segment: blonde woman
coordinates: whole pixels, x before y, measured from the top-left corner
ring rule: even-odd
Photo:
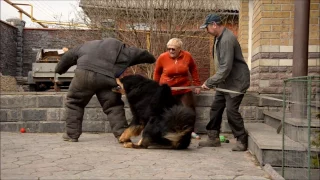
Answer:
[[[182,43],[181,39],[177,38],[173,38],[168,41],[167,46],[167,52],[162,53],[157,59],[153,77],[155,81],[159,82],[161,84],[167,84],[172,87],[178,87],[194,85],[199,87],[201,84],[198,73],[196,64],[192,56],[188,51],[182,50],[183,43]],[[184,89],[182,90],[172,90],[172,94],[183,104],[190,107],[195,111],[195,104],[192,89]],[[193,132],[191,137],[199,139],[199,135]],[[197,88],[193,90],[197,94],[199,94],[201,89]],[[189,73],[191,74],[192,80],[189,77]]]

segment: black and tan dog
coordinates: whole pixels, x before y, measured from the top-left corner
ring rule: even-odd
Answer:
[[[119,91],[123,90],[126,95],[133,117],[129,128],[127,128],[119,139],[122,142],[124,142],[124,147],[131,148],[147,148],[151,145],[160,145],[175,149],[186,149],[190,145],[191,135],[195,121],[195,114],[192,109],[179,104],[179,102],[171,95],[171,88],[167,85],[160,85],[156,82],[139,75],[130,75],[116,80],[121,87]],[[143,129],[142,138],[136,145],[131,142],[128,142],[131,137],[140,135]]]

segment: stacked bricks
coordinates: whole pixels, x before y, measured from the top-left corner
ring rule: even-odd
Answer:
[[[24,92],[22,93],[11,93],[1,94],[0,127],[0,131],[8,131],[17,132],[22,127],[26,128],[27,132],[45,132],[49,133],[64,132],[65,124],[65,109],[66,93],[40,93]],[[245,96],[240,107],[240,112],[245,120],[245,122],[263,122],[263,110],[270,110],[279,111],[282,107],[281,102],[277,104],[270,101],[250,96]],[[83,132],[111,132],[107,115],[104,114],[96,96],[94,96],[85,109],[83,125]],[[206,132],[205,127],[209,120],[210,107],[214,97],[214,93],[203,93],[195,96],[196,100],[196,113],[197,117],[196,124],[196,132],[202,133]],[[125,109],[126,117],[129,123],[132,116],[125,97],[122,98],[125,103]],[[224,113],[223,117],[222,132],[230,132],[229,125],[228,127],[226,114]]]
[[[293,47],[294,14],[294,0],[253,0],[253,29],[251,63],[251,85],[250,90],[261,93],[274,94],[282,93],[283,87],[283,80],[292,77]],[[309,55],[308,63],[309,67],[309,75],[319,75],[320,59],[319,22],[319,10],[320,4],[319,0],[311,0],[310,14]],[[241,41],[241,46],[246,46],[245,41]],[[239,13],[244,13],[244,10]]]
[[[23,57],[23,30],[25,25],[25,21],[20,20],[19,19],[15,25],[18,29],[17,38],[17,66],[16,73],[17,77],[20,77],[17,79],[21,79],[22,77],[23,60],[22,55]]]
[[[1,42],[0,40],[1,45],[0,54],[1,59],[0,64],[0,71],[1,75],[8,76],[16,76],[17,62],[16,64],[17,50],[17,35],[18,29],[14,26],[10,24],[3,21],[0,21],[0,36]]]
[[[245,60],[247,61],[248,59],[248,47],[249,29],[249,0],[244,0],[240,1],[239,20],[239,27],[238,36],[238,40],[241,45],[243,55]]]
[[[16,74],[15,72],[16,79],[19,84],[23,84],[22,70],[23,62],[23,57],[22,59],[23,53],[23,32],[25,25],[25,21],[19,19],[13,18],[12,19],[8,19],[7,21],[17,28],[16,41]]]
[[[16,94],[8,95],[1,95],[1,131],[18,131],[22,127],[26,128],[28,132],[63,132],[65,127],[65,109],[66,93],[46,93],[43,95],[39,95],[36,93],[24,93],[24,95],[14,95]],[[89,132],[110,132],[110,128],[107,119],[106,115],[102,112],[102,108],[97,108],[101,106],[100,105],[95,97],[90,102],[85,110],[83,126],[83,130]]]

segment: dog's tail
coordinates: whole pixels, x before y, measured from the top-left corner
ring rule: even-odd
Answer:
[[[163,131],[168,133],[164,134],[164,138],[170,140],[174,144],[176,143],[177,148],[185,148],[189,146],[191,137],[191,134],[193,130],[195,122],[195,113],[191,108],[180,105],[176,105],[171,108],[170,109],[165,111],[163,118],[165,118],[162,120],[166,121],[167,127],[166,125],[167,130]],[[181,146],[181,145],[186,147],[178,147]]]

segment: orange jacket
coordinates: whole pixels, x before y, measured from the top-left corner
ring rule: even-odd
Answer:
[[[174,58],[171,58],[168,52],[162,53],[158,58],[156,62],[153,79],[161,84],[167,84],[171,87],[175,87],[188,86],[192,85],[199,86],[201,85],[198,74],[197,67],[190,53],[186,51],[181,51],[178,58],[172,59]],[[191,89],[185,89],[183,90],[172,90],[172,94],[174,95],[183,94],[191,91]],[[192,83],[189,77],[189,71],[193,79]]]

